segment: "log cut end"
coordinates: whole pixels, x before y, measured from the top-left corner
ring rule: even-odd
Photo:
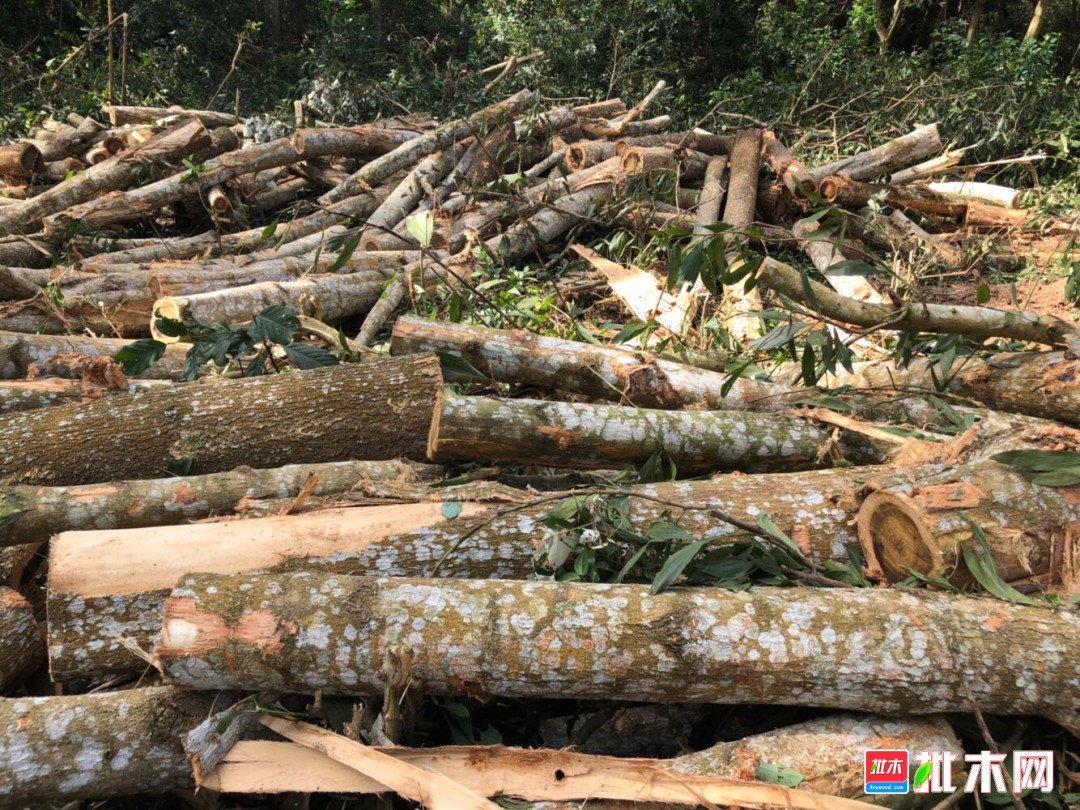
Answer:
[[[914,500],[902,494],[878,491],[870,494],[864,501],[857,515],[856,524],[860,545],[869,569],[875,575],[884,576],[891,584],[907,579],[913,571],[926,576],[940,576],[943,572],[942,555],[928,526],[928,517]]]
[[[186,300],[182,298],[165,297],[156,300],[153,307],[150,325],[151,336],[158,341],[168,344],[178,343],[179,338],[162,333],[158,328],[161,319],[182,320],[186,306]]]

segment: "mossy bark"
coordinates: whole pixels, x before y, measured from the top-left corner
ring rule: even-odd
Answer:
[[[437,359],[429,354],[414,357],[232,380],[204,386],[177,386],[165,390],[113,396],[83,405],[42,409],[0,416],[0,474],[27,482],[61,485],[94,483],[129,478],[164,476],[171,461],[189,459],[196,474],[224,471],[242,465],[271,467],[283,464],[354,459],[424,458],[426,434],[442,379]]]
[[[311,527],[306,534],[314,542],[321,542],[331,529],[339,550],[327,555],[285,558],[274,568],[280,572],[307,571],[348,575],[430,576],[441,559],[440,575],[459,578],[528,579],[534,576],[537,564],[543,564],[541,520],[551,507],[549,502],[483,521],[473,519],[431,520],[428,525],[403,534],[375,537],[359,510],[337,511],[341,517],[306,525],[295,518],[255,521],[248,529],[269,539],[268,527],[286,521]],[[748,520],[763,511],[789,536],[806,538],[808,553],[816,562],[847,559],[845,545],[859,542],[851,522],[856,514],[856,491],[877,472],[870,467],[788,474],[720,477],[710,481],[659,483],[634,488],[644,494],[681,504],[713,507]],[[122,638],[147,651],[160,627],[161,608],[175,580],[150,589],[140,586],[111,589],[111,594],[94,596],[82,585],[65,590],[53,586],[48,593],[48,616],[50,671],[54,681],[97,680],[123,674],[138,674],[146,664],[121,642]],[[636,531],[643,532],[667,510],[694,536],[721,541],[740,536],[739,530],[701,510],[683,510],[632,497],[629,501],[629,520]],[[200,553],[183,552],[208,569],[222,570],[217,560],[232,553],[228,543],[214,541],[214,524],[184,526],[184,533],[208,538]],[[131,530],[112,533],[127,545],[154,542],[147,533]],[[129,580],[148,569],[132,556]],[[73,576],[84,574],[76,553],[71,559]],[[113,564],[114,574],[125,578],[128,569]],[[147,560],[159,551],[147,549]],[[72,540],[86,533],[70,533]]]
[[[9,805],[83,799],[110,799],[120,796],[160,793],[178,787],[192,787],[191,771],[179,736],[199,723],[217,706],[223,708],[232,700],[228,695],[184,691],[166,687],[152,687],[125,691],[72,696],[0,699],[0,804]]]
[[[230,688],[379,695],[384,687],[377,674],[389,644],[403,644],[415,650],[413,671],[430,695],[497,695],[509,697],[784,704],[916,715],[970,710],[964,687],[984,713],[1051,715],[1075,730],[1080,726],[1080,614],[1011,605],[1003,601],[906,590],[758,588],[744,593],[713,589],[677,589],[650,596],[648,586],[539,582],[510,582],[360,578],[315,574],[255,575],[193,576],[182,580],[166,602],[163,627],[153,651],[156,663],[170,683],[205,689]]]
[[[45,641],[42,629],[35,620],[33,608],[16,590],[0,586],[0,692],[5,692],[45,664]]]
[[[584,469],[643,463],[655,453],[664,453],[683,472],[725,469],[752,471],[809,469],[819,464],[831,436],[831,430],[798,417],[735,411],[662,411],[623,406],[525,400],[501,400],[445,394],[440,397],[428,444],[429,459],[438,460],[470,458],[501,462],[533,463]],[[846,434],[839,449],[853,463],[880,463],[884,458],[884,448],[860,435]]]

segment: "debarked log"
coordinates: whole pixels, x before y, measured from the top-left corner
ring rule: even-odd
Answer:
[[[163,602],[176,582],[177,563],[195,559],[203,570],[240,573],[241,556],[232,547],[246,548],[250,565],[268,565],[281,572],[302,570],[349,575],[434,576],[527,580],[548,564],[542,548],[542,520],[553,504],[544,502],[498,516],[490,505],[481,518],[478,503],[469,502],[457,519],[446,520],[439,503],[340,509],[309,515],[173,527],[167,533],[133,529],[108,532],[67,532],[54,548],[48,605],[50,674],[54,681],[95,680],[143,671],[146,663],[132,649],[148,650],[160,626]],[[817,562],[848,559],[846,548],[858,542],[852,522],[857,510],[856,493],[876,472],[871,468],[855,467],[787,474],[719,477],[709,481],[650,484],[632,488],[643,495],[677,504],[706,508],[683,510],[643,498],[629,498],[627,515],[634,530],[643,533],[669,509],[689,534],[719,543],[746,535],[708,512],[709,507],[749,520],[762,511],[790,536],[806,538],[808,555]],[[117,549],[97,556],[99,566],[84,565],[96,549]],[[433,490],[433,497],[455,498],[452,489]],[[104,589],[95,569],[114,579]],[[406,529],[407,519],[416,520],[418,528]]]
[[[314,496],[329,496],[348,492],[363,481],[407,481],[434,480],[442,469],[437,466],[390,460],[386,461],[348,461],[290,465],[268,469],[252,469],[246,466],[225,472],[203,475],[115,481],[107,483],[65,487],[14,485],[0,487],[0,546],[39,542],[72,530],[112,530],[181,524],[217,515],[230,515],[250,500],[295,498],[313,477],[314,483],[307,493]]]
[[[665,411],[613,405],[554,402],[535,400],[504,400],[443,394],[439,399],[428,442],[428,457],[434,460],[466,459],[539,464],[584,469],[643,463],[657,452],[669,458],[681,472],[732,469],[752,471],[808,469],[817,465],[828,455],[831,431],[798,417],[737,411]],[[880,463],[885,457],[885,447],[863,436],[845,433],[838,448],[845,458],[854,463]]]
[[[381,694],[384,686],[378,675],[389,644],[407,645],[415,652],[412,674],[422,679],[427,694],[622,700],[788,704],[919,715],[971,709],[966,693],[984,713],[1051,715],[1073,730],[1080,728],[1080,614],[1014,605],[1002,601],[907,590],[758,588],[748,592],[690,588],[650,595],[648,586],[599,584],[346,577],[305,573],[287,575],[190,576],[179,583],[166,603],[162,631],[154,647],[154,660],[169,683],[204,689],[263,689],[334,694]]]
[[[174,788],[192,786],[191,767],[185,755],[180,735],[194,727],[215,709],[226,709],[234,699],[227,695],[179,690],[167,687],[151,687],[118,692],[68,696],[0,699],[0,803],[10,807],[45,802],[160,793]]]
[[[0,693],[5,692],[45,663],[45,641],[42,629],[35,620],[33,607],[15,589],[0,586]],[[0,762],[5,758],[0,755]]]
[[[61,485],[92,483],[128,478],[165,476],[171,460],[188,459],[197,474],[224,471],[240,465],[271,467],[283,464],[354,459],[425,458],[425,443],[435,398],[443,382],[437,360],[432,354],[244,379],[232,379],[208,386],[177,386],[162,390],[112,396],[82,405],[61,406],[0,416],[0,474],[24,481]]]

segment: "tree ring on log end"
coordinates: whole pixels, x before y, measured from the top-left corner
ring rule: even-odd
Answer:
[[[925,516],[915,502],[903,495],[878,491],[868,495],[861,505],[856,521],[859,542],[870,571],[879,572],[891,583],[908,579],[911,570],[926,576],[941,576],[945,574],[942,554],[927,528]]]

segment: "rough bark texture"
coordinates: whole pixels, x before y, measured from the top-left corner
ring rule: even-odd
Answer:
[[[948,217],[963,218],[967,210],[967,202],[958,201],[955,196],[943,195],[920,186],[884,186],[858,182],[842,176],[829,175],[821,180],[820,192],[824,201],[850,207],[862,207],[871,199],[884,192],[884,203],[891,207]]]
[[[0,146],[0,177],[29,178],[44,165],[41,151],[33,142],[24,141],[8,145]]]
[[[1006,582],[1039,583],[1046,591],[1070,593],[1080,588],[1080,498],[1074,488],[1043,487],[1031,483],[1013,468],[991,461],[976,461],[932,475],[920,474],[917,482],[909,471],[883,477],[869,484],[857,520],[860,541],[868,566],[894,583],[905,579],[913,572],[948,580],[961,588],[976,584],[964,561],[962,546],[982,556],[971,522],[985,533],[994,569]]]
[[[761,164],[763,135],[761,130],[749,129],[738,132],[731,154],[731,173],[722,221],[736,229],[748,226],[755,221],[756,199]],[[738,339],[745,340],[753,337],[759,330],[757,319],[743,314],[749,311],[757,311],[763,309],[760,294],[756,289],[747,290],[747,280],[745,279],[732,286],[726,286],[723,291],[729,320],[727,325],[729,330]]]
[[[332,540],[340,550],[319,557],[289,557],[274,567],[280,572],[303,571],[350,575],[431,576],[440,560],[439,575],[462,578],[532,579],[538,564],[544,565],[539,523],[552,506],[547,502],[486,520],[425,520],[429,525],[401,534],[376,537],[362,509],[342,510],[307,523],[292,519],[261,519],[244,531],[262,531],[261,527],[307,527],[307,536],[297,551]],[[847,560],[845,545],[859,542],[851,522],[856,514],[856,491],[877,472],[866,467],[789,474],[719,477],[711,481],[663,483],[634,487],[640,493],[682,504],[717,508],[751,521],[758,512],[766,512],[788,535],[807,536],[810,557],[820,563],[830,559]],[[92,680],[142,672],[146,664],[120,638],[149,651],[153,637],[160,629],[161,608],[175,580],[157,589],[120,588],[113,594],[92,597],[81,584],[66,591],[50,588],[48,600],[50,674],[55,681]],[[711,516],[706,510],[673,510],[681,525],[692,535],[719,541],[740,536],[739,530]],[[211,538],[196,556],[206,565],[221,569],[214,559],[231,555],[227,544],[213,544],[216,528],[209,523],[184,527],[183,535]],[[630,498],[629,519],[635,530],[643,532],[669,508],[652,501]],[[137,530],[119,533],[128,544],[137,544],[145,535]],[[233,524],[219,527],[233,536],[241,530]],[[455,497],[450,490],[435,490],[448,498]],[[81,571],[76,560],[71,570],[76,577]],[[159,552],[147,550],[146,559]]]
[[[206,148],[211,142],[205,127],[196,120],[167,131],[125,152],[119,154],[17,205],[6,206],[0,210],[0,235],[15,233],[33,233],[45,217],[92,199],[103,192],[124,188],[152,168],[176,162],[195,151]]]
[[[20,333],[0,332],[0,379],[12,379],[26,377],[32,365],[43,375],[79,379],[81,375],[78,359],[88,357],[111,356],[128,344],[128,340],[64,335],[57,336]],[[173,346],[166,349],[165,356],[138,377],[150,379],[180,379],[187,347]]]
[[[270,467],[282,464],[353,459],[424,458],[425,438],[441,376],[436,358],[429,355],[221,382],[213,386],[179,387],[130,395],[119,395],[80,406],[62,406],[0,417],[0,475],[55,485],[93,483],[126,478],[163,476],[171,459],[194,459],[192,469],[198,473],[220,472],[243,464]]]
[[[944,146],[936,123],[919,128],[908,134],[889,141],[873,149],[809,169],[810,176],[818,182],[830,175],[842,175],[855,180],[869,180],[915,163],[942,150]]]
[[[791,407],[790,400],[806,396],[806,391],[789,391],[777,384],[745,378],[736,379],[724,396],[721,392],[730,375],[697,368],[643,352],[611,346],[563,340],[519,330],[500,330],[404,315],[395,322],[390,352],[395,356],[423,352],[442,352],[462,357],[483,374],[499,382],[512,382],[583,394],[595,398],[653,408],[675,410],[702,405],[714,409],[773,411]]]
[[[38,669],[45,661],[45,644],[42,629],[35,620],[32,606],[16,590],[0,586],[0,693],[5,692]],[[0,755],[0,763],[5,758]],[[3,795],[0,787],[0,798]]]
[[[817,191],[818,184],[809,173],[802,162],[798,160],[787,146],[778,140],[772,132],[765,132],[764,137],[765,157],[784,185],[791,193],[797,196],[806,196]]]
[[[137,393],[153,387],[169,386],[169,382],[157,380],[127,380],[114,387],[102,387],[89,382],[85,383],[56,378],[46,378],[26,381],[0,381],[0,414],[16,412],[57,405],[66,405],[92,401],[101,396],[110,396],[120,393]]]
[[[519,400],[501,400],[445,394],[439,400],[428,446],[430,459],[468,458],[504,462],[525,462],[577,468],[608,468],[624,464],[641,464],[658,451],[671,458],[681,472],[733,469],[756,471],[780,469],[793,470],[814,467],[832,432],[796,417],[728,411],[661,411],[611,405]],[[883,460],[882,452],[857,436],[846,436],[841,445],[845,457],[854,462],[873,463]]]
[[[295,497],[312,475],[319,482],[310,495],[327,496],[347,492],[365,481],[380,480],[405,481],[426,480],[436,476],[441,468],[400,461],[346,461],[293,465],[268,469],[241,468],[214,474],[144,480],[140,479],[69,487],[45,487],[13,485],[0,488],[0,546],[43,541],[56,534],[73,530],[110,530],[171,525],[232,513],[247,500]]]
[[[169,682],[205,689],[232,688],[351,694],[382,694],[383,684],[377,675],[389,644],[406,644],[416,652],[412,673],[423,680],[426,693],[736,703],[778,703],[915,714],[970,710],[961,683],[966,682],[977,705],[988,714],[1053,714],[1073,729],[1080,727],[1080,615],[1009,604],[998,600],[899,590],[759,589],[747,592],[684,588],[651,596],[646,586],[537,582],[505,582],[359,578],[303,573],[294,575],[191,576],[178,585],[166,603],[162,632],[155,646],[155,660]]]
[[[708,227],[715,224],[720,218],[719,214],[725,197],[728,159],[724,156],[710,158],[706,168],[700,197],[698,202],[694,226],[695,235],[705,237],[709,236],[711,232]]]
[[[197,724],[217,705],[229,705],[230,697],[216,693],[197,693],[160,686],[117,692],[74,696],[0,699],[0,803],[11,805],[160,793],[178,787],[192,786],[191,770],[179,736]]]

